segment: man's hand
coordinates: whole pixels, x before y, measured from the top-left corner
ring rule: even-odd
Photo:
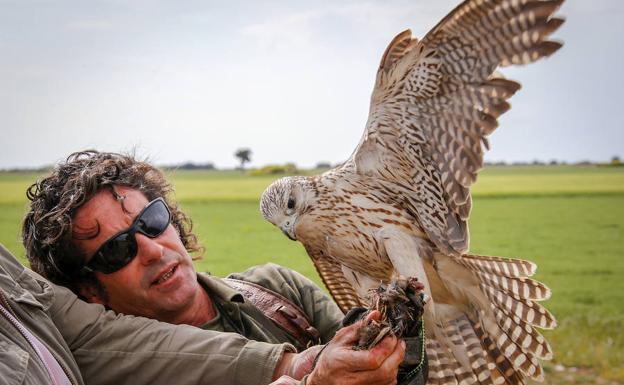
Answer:
[[[377,346],[370,350],[353,350],[353,345],[359,340],[359,329],[370,319],[378,320],[381,316],[377,310],[369,314],[366,319],[338,331],[333,340],[329,343],[320,356],[316,366],[308,378],[307,385],[318,385],[331,384],[338,381],[342,384],[354,385],[359,384],[377,384],[381,385],[396,384],[398,368],[404,357],[405,343],[393,336],[384,338]]]
[[[286,375],[283,375],[276,380],[272,382],[268,385],[298,385],[301,381]]]
[[[300,379],[311,372],[314,368],[314,363],[318,354],[325,347],[321,345],[315,345],[298,354],[286,353],[292,355],[289,357],[284,357],[289,361],[287,370],[284,374],[296,379]]]
[[[307,381],[307,385],[329,385],[337,383],[348,385],[380,384],[378,385],[396,384],[398,368],[404,357],[405,345],[395,337],[387,337],[371,350],[353,350],[353,346],[358,342],[360,329],[368,319],[379,319],[380,315],[379,311],[373,311],[363,320],[353,324],[338,331],[332,341],[324,348],[317,361],[316,367],[312,368],[313,363],[321,347],[314,347],[298,354],[286,353],[276,371],[274,380],[283,375],[289,376],[295,379],[300,379],[312,369]]]

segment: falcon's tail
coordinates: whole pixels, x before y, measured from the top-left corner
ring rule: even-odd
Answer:
[[[427,352],[429,360],[429,384],[523,384],[526,376],[538,381],[543,381],[543,371],[538,359],[548,360],[552,358],[552,351],[547,341],[535,328],[551,329],[556,326],[555,318],[543,307],[535,301],[546,300],[552,292],[545,285],[527,277],[534,274],[536,266],[530,262],[516,259],[471,255],[457,257],[435,254],[436,269],[448,293],[460,301],[461,305],[456,303],[448,304],[442,298],[436,301],[436,293],[433,293],[434,324],[428,327],[430,337],[427,342]]]

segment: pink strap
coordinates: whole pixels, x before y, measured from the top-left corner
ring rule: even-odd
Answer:
[[[0,303],[0,312],[12,323],[31,345],[41,360],[50,377],[53,385],[72,385],[70,380],[65,372],[46,346],[35,336],[16,318],[11,313],[11,312]]]

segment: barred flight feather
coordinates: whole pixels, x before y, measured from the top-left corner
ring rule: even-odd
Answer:
[[[512,96],[520,88],[519,84],[514,82],[503,79],[491,79],[483,86],[470,85],[463,89],[455,91],[454,93],[446,97],[448,101],[440,97],[440,104],[463,103],[479,108],[486,108],[497,102],[502,101]],[[480,137],[489,134],[482,131],[473,130],[472,134]]]
[[[449,358],[450,353],[446,347],[445,347],[436,340],[432,340],[427,346],[427,353],[428,357],[433,356],[437,366],[433,378],[438,380],[440,384],[447,385],[460,385],[461,379],[457,377],[460,372],[460,367],[457,361]],[[431,377],[431,372],[429,374]]]
[[[505,57],[500,60],[500,65],[502,66],[527,64],[531,63],[541,58],[549,56],[556,51],[562,46],[561,43],[550,41],[545,41],[521,53],[515,53],[509,57]]]
[[[443,162],[449,165],[452,172],[455,178],[462,186],[467,187],[471,185],[476,179],[476,172],[481,166],[480,161],[475,156],[473,151],[468,150],[460,143],[446,134],[437,134],[433,139],[438,146],[439,150],[443,157]],[[480,146],[479,143],[473,143],[473,145]],[[475,164],[476,161],[480,163]],[[439,132],[443,132],[441,129]]]
[[[314,266],[326,287],[342,311],[346,314],[352,307],[363,306],[364,303],[353,288],[351,284],[345,277],[340,264],[336,263],[329,259],[317,257],[312,259]]]
[[[437,353],[438,345],[437,341],[433,340],[427,339],[426,346],[426,351],[428,362],[428,377],[427,384],[430,385],[436,384],[437,385],[444,385],[444,382],[442,380],[444,377],[443,369],[438,357]]]
[[[494,274],[478,271],[474,272],[481,281],[499,290],[514,294],[516,297],[533,300],[545,300],[551,297],[551,290],[546,286],[540,282],[529,278],[512,278]]]
[[[466,353],[470,362],[470,366],[478,384],[490,384],[492,383],[490,371],[485,357],[485,353],[481,344],[473,329],[471,324],[466,315],[462,315],[462,316],[452,321],[455,331],[452,331],[460,337],[458,340],[466,349]]]
[[[492,302],[493,307],[502,311],[507,315],[511,317],[518,317],[523,321],[532,325],[537,326],[543,329],[553,329],[556,325],[556,320],[549,311],[539,304],[527,299],[519,299],[481,283],[480,287]]]
[[[493,100],[491,104],[483,108],[483,112],[488,115],[492,116],[496,118],[508,111],[512,107],[507,101],[503,100]]]
[[[518,25],[529,21],[522,15],[517,18],[511,20],[501,28],[500,33],[482,36],[474,42],[479,47],[481,51],[486,52],[502,46],[506,48],[500,52],[506,57],[528,50],[542,41],[543,37],[552,33],[562,25],[563,20],[554,18],[552,19],[543,18],[535,21],[531,26],[526,25],[526,29]]]
[[[442,182],[441,184],[449,194],[450,198],[447,202],[452,210],[457,213],[460,219],[464,220],[468,219],[471,207],[471,198],[468,189],[457,183],[453,174],[448,165],[441,161],[442,157],[441,153],[435,152],[433,155],[433,159],[439,166],[441,174]]]
[[[498,324],[514,342],[524,350],[533,352],[538,359],[548,360],[552,359],[553,354],[550,346],[543,336],[529,324],[523,321],[518,317],[509,317],[500,312],[495,312],[495,316]]]
[[[395,37],[391,42],[387,48],[383,56],[380,64],[380,68],[387,69],[399,59],[405,55],[418,41],[411,36],[411,32],[409,29],[402,32]]]
[[[472,162],[475,166],[470,170],[473,172],[478,171],[482,165],[482,158],[483,152],[481,148],[480,143],[482,136],[480,132],[480,125],[475,120],[482,120],[483,111],[475,109],[474,107],[468,107],[473,111],[469,113],[466,111],[460,112],[459,109],[467,110],[466,105],[460,105],[457,103],[453,103],[446,106],[446,112],[439,114],[440,124],[437,125],[445,128],[447,133],[453,140],[457,144],[472,151],[468,156],[472,158]],[[474,115],[472,118],[465,115]],[[446,145],[441,142],[440,145]]]
[[[540,1],[532,1],[525,5],[526,12],[532,12],[535,18],[540,18],[549,17],[560,8],[564,1],[565,0],[544,0]]]
[[[536,268],[535,264],[529,261],[518,259],[476,255],[463,255],[456,260],[471,270],[478,271],[487,272],[507,277],[524,278],[532,276],[535,272]]]
[[[523,375],[538,380],[543,376],[541,365],[535,357],[533,353],[524,350],[508,337],[506,333],[498,327],[496,323],[492,321],[484,311],[479,310],[479,319],[487,331],[487,333],[492,339],[495,344],[511,365],[514,371],[518,371]]]
[[[515,385],[525,384],[521,376],[517,373],[509,360],[501,351],[489,335],[484,329],[481,322],[479,321],[473,323],[473,329],[475,333],[480,339],[488,354],[491,363],[496,367],[498,371],[503,377],[503,382],[499,382],[502,384],[507,383]]]

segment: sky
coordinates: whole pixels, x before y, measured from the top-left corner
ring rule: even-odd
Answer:
[[[291,162],[309,168],[320,162],[340,163],[349,157],[359,140],[366,124],[370,97],[379,61],[389,41],[407,27],[420,38],[460,1],[440,0],[384,1],[194,1],[122,0],[64,1],[0,0],[0,169],[38,167],[58,162],[74,151],[90,148],[106,151],[132,152],[157,164],[200,163],[211,162],[223,169],[238,164],[233,152],[244,146],[252,149],[252,166]],[[522,83],[523,87],[511,100],[512,109],[500,119],[500,126],[490,137],[491,150],[486,155],[486,161],[608,161],[614,156],[624,157],[624,108],[621,95],[624,83],[624,2],[617,0],[567,0],[558,13],[568,20],[552,37],[566,44],[552,57],[524,67],[504,68],[503,75]]]

